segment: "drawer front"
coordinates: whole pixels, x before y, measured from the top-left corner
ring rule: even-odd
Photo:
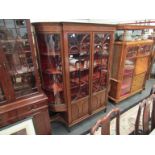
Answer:
[[[138,91],[136,90],[142,89],[143,84],[145,79],[145,72],[144,74],[140,74],[140,75],[134,77],[133,80],[131,92]]]
[[[11,111],[0,114],[0,127],[1,127],[8,123],[9,121],[14,120],[17,118],[17,112],[18,111],[14,110],[12,111]]]
[[[31,114],[38,110],[40,109],[38,108],[40,108],[47,105],[47,103],[45,102],[40,102],[33,104],[24,106],[18,109],[18,116],[23,115],[27,113]]]

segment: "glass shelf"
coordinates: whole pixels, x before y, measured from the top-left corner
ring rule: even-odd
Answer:
[[[2,45],[3,51],[3,55],[5,58],[5,62],[4,64],[6,69],[10,75],[15,93],[17,98],[34,92],[37,91],[36,86],[35,76],[33,62],[32,57],[31,50],[28,38],[28,34],[26,24],[26,20],[21,20],[5,19],[5,20],[0,21],[4,23],[4,25],[0,27],[0,41]],[[17,25],[18,22],[18,27]]]

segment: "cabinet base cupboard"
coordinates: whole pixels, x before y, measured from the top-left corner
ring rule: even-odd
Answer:
[[[119,30],[124,31],[124,39],[123,41],[117,40],[115,41],[114,46],[113,59],[112,72],[111,85],[111,89],[109,94],[109,98],[115,102],[116,103],[117,103],[137,93],[142,91],[145,87],[145,85],[148,73],[151,60],[152,51],[153,41],[146,38],[145,39],[141,39],[140,32],[144,32],[145,29],[149,29],[149,27],[145,26],[126,26],[128,25],[122,26],[121,25],[117,27],[119,32]],[[132,32],[136,36],[137,40],[131,40],[127,34],[128,30],[128,34]]]
[[[35,59],[35,55],[30,27],[30,21],[22,19],[0,19],[0,128],[6,127],[19,121],[21,121],[27,118],[32,118],[36,134],[51,134],[50,119],[48,113],[48,106],[47,97],[42,93],[40,86],[40,82]]]
[[[42,82],[42,86],[45,92],[48,97],[49,107],[50,111],[54,112],[58,112],[68,127],[80,122],[85,119],[89,117],[95,113],[101,110],[106,109],[109,87],[109,80],[111,64],[112,49],[113,39],[115,27],[111,25],[78,23],[34,23],[35,33],[38,50],[39,58],[39,63],[41,74]]]

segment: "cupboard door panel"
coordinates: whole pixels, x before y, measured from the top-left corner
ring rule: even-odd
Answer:
[[[71,104],[71,110],[72,118],[72,122],[77,120],[78,119],[79,119],[88,114],[88,97],[86,97],[86,98],[78,100],[78,101]]]
[[[35,78],[34,67],[32,59],[32,55],[30,46],[26,24],[26,20],[24,20],[18,19],[20,20],[5,19],[4,21],[3,19],[4,25],[0,27],[0,42],[2,46],[3,50],[3,62],[4,67],[7,71],[11,79],[16,98],[29,94],[30,94],[37,91]]]
[[[137,58],[135,72],[136,75],[146,72],[147,72],[148,66],[149,57],[139,57],[141,58]]]
[[[106,102],[105,104],[106,100],[106,91],[101,91],[93,94],[92,104],[91,108],[92,106],[92,111],[94,111],[100,108],[101,107],[106,106]]]
[[[145,78],[145,74],[146,76],[145,72],[144,74],[141,74],[134,77],[133,79],[131,91],[132,92],[142,89]]]
[[[130,46],[125,50],[127,50],[125,62],[124,66],[123,77],[121,87],[120,96],[123,96],[130,93],[131,88],[132,84],[132,78],[133,76],[136,63],[136,57],[138,50],[138,46]]]
[[[93,93],[96,92],[100,91],[106,88],[107,84],[107,78],[108,68],[109,54],[110,46],[111,34],[109,33],[103,32],[105,33],[95,33],[94,36],[94,56],[93,67]]]
[[[68,33],[68,45],[69,65],[70,83],[70,87],[71,101],[75,101],[89,95],[89,79],[90,61],[90,34],[88,33]]]

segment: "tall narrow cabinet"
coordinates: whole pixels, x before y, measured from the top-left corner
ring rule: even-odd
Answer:
[[[111,25],[94,24],[80,23],[34,23],[35,30],[36,36],[36,40],[38,48],[40,67],[42,79],[42,86],[48,98],[49,105],[49,109],[54,112],[59,112],[64,121],[69,127],[89,117],[95,113],[101,110],[106,109],[109,87],[109,81],[111,64],[112,54],[113,37],[115,29],[115,27]]]
[[[28,118],[32,118],[36,134],[51,134],[51,130],[50,121],[48,113],[48,107],[47,98],[41,89],[40,82],[36,60],[36,57],[33,44],[31,31],[30,20],[20,19],[0,19],[0,128],[6,127],[10,125],[21,121]]]
[[[151,57],[152,53],[153,41],[147,38],[149,37],[145,35],[145,31],[149,31],[147,30],[153,27],[146,26],[124,25],[118,25],[117,27],[116,40],[114,44],[113,60],[112,67],[111,87],[110,91],[109,96],[110,99],[117,103],[137,93],[142,91],[145,87],[146,80],[149,73],[149,67],[151,63]]]

